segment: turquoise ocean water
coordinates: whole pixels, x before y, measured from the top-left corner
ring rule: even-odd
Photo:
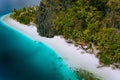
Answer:
[[[75,74],[54,51],[48,47],[43,43],[32,40],[23,34],[11,28],[3,22],[1,18],[0,19],[0,80],[78,80],[76,75]],[[29,3],[26,3],[26,0],[22,0],[18,2],[18,0],[0,0],[0,15],[1,17],[6,14],[10,12],[14,8],[19,8],[30,5],[34,5],[38,4],[37,0],[36,1],[36,2],[33,0],[30,0]],[[10,7],[5,7],[8,6]],[[17,6],[16,4],[17,2]],[[34,1],[34,4],[33,2]],[[4,6],[1,6],[2,5]]]

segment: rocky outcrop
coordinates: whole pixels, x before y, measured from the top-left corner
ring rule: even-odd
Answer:
[[[64,8],[64,9],[68,9],[70,7],[71,3],[75,1],[76,0],[72,1],[74,0],[43,0],[40,2],[40,6],[37,10],[36,13],[37,17],[36,15],[37,19],[37,24],[38,22],[37,26],[39,26],[37,28],[39,29],[37,29],[41,36],[49,37],[53,37],[54,35],[53,27],[54,25],[53,21],[54,17],[55,14],[59,13],[60,10]]]
[[[50,7],[49,7],[47,2],[45,3],[46,0],[43,0],[40,4],[40,6],[38,10],[37,11],[37,17],[38,27],[37,28],[39,29],[37,29],[41,36],[52,37],[53,36],[52,29],[53,24],[52,24],[51,20],[52,16],[50,15],[52,15],[52,11]]]

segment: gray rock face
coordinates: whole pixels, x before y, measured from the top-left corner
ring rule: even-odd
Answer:
[[[54,35],[54,30],[53,29],[54,25],[53,21],[54,17],[54,14],[60,13],[59,12],[61,9],[62,8],[66,9],[70,7],[70,6],[73,1],[74,0],[43,0],[40,2],[40,6],[38,10],[37,8],[36,14],[37,16],[36,15],[37,19],[38,27],[38,32],[39,32],[41,36],[49,37],[53,37]]]
[[[48,7],[50,6],[46,4],[42,2],[41,1],[39,9],[37,11],[37,16],[38,28],[38,32],[39,32],[41,36],[52,37],[53,35],[52,27],[53,25],[51,21],[52,17],[51,14],[52,16],[52,12],[51,7]]]

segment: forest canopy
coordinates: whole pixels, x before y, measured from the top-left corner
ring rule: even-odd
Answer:
[[[21,12],[14,10],[14,13],[10,16],[21,22],[22,20],[22,23],[27,24],[32,21],[32,22],[36,23],[38,31],[41,36],[52,37],[55,35],[63,35],[66,39],[70,39],[73,40],[75,45],[79,45],[79,43],[87,43],[89,49],[93,49],[92,45],[95,45],[100,52],[97,55],[99,59],[101,64],[106,65],[116,64],[120,65],[120,0],[42,0],[39,7],[37,7],[37,10],[31,9],[33,12],[26,12],[26,8],[20,10]],[[22,14],[23,12],[28,13],[26,14]],[[20,16],[20,15],[24,15],[25,16]],[[18,17],[15,15],[19,15]]]

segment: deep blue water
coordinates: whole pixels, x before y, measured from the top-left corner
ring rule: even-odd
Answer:
[[[13,29],[9,27],[9,26],[2,22],[2,19],[0,19],[0,80],[77,80],[76,76],[73,72],[64,62],[54,51],[45,45],[43,43],[34,41],[24,35]],[[13,8],[15,8],[19,9],[26,6],[33,5],[37,5],[39,4],[39,0],[4,0],[0,0],[0,16],[2,16],[6,14],[11,12]]]

